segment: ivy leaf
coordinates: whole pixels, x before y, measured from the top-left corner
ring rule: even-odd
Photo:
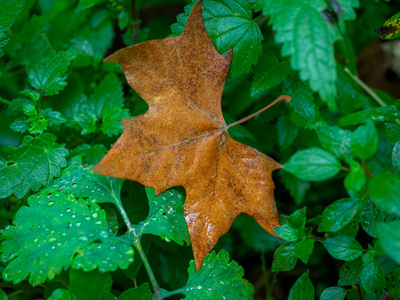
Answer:
[[[338,285],[341,286],[355,285],[359,283],[359,275],[362,269],[362,260],[363,259],[359,258],[357,259],[352,261],[346,262],[342,265],[339,271],[339,276]]]
[[[206,256],[202,265],[202,268],[197,273],[195,264],[192,260],[188,269],[189,277],[187,283],[180,291],[186,296],[185,299],[219,299],[223,297],[228,300],[243,299],[253,299],[254,288],[248,281],[242,278],[244,274],[243,268],[234,261],[229,262],[229,255],[226,251],[222,250],[217,254],[214,250]],[[236,291],[232,294],[232,290]]]
[[[271,270],[274,272],[285,271],[289,271],[293,269],[296,265],[298,259],[294,252],[295,243],[293,242],[287,242],[278,248],[275,252]]]
[[[261,42],[263,38],[261,31],[256,22],[252,20],[252,13],[249,1],[243,0],[223,1],[225,0],[204,0],[203,18],[205,26],[210,37],[215,47],[219,53],[224,54],[233,48],[233,56],[230,71],[234,77],[250,71],[251,65],[257,63],[258,58],[262,52],[262,46]],[[170,27],[175,37],[182,33],[189,15],[194,5],[189,5],[185,7],[185,13],[178,15],[177,22]]]
[[[57,94],[67,85],[65,72],[66,73],[71,61],[77,56],[77,52],[73,50],[65,51],[61,51],[57,53],[51,57],[46,57],[37,63],[33,65],[27,65],[28,80],[32,86],[36,89],[41,90],[44,95],[48,96],[52,95]]]
[[[394,214],[400,217],[400,177],[390,172],[382,172],[371,179],[368,186],[368,190],[376,206],[382,210],[390,214]]]
[[[315,290],[313,285],[309,277],[309,271],[307,268],[307,271],[299,277],[291,288],[289,292],[288,300],[313,300],[314,298]]]
[[[0,249],[8,263],[3,272],[3,278],[16,284],[29,277],[29,284],[36,285],[43,283],[47,279],[52,279],[64,269],[73,264],[74,267],[90,270],[97,268],[104,272],[116,270],[116,266],[126,269],[133,260],[133,251],[128,240],[124,236],[118,237],[113,236],[108,227],[105,213],[97,204],[93,204],[89,207],[84,200],[56,192],[45,195],[31,196],[28,201],[29,207],[22,207],[17,213],[12,226],[10,226],[2,232],[2,242]],[[73,259],[77,259],[76,264]]]
[[[362,255],[363,249],[359,243],[353,238],[344,235],[340,235],[335,237],[327,239],[321,242],[325,248],[331,256],[339,260],[351,261]]]
[[[183,206],[185,198],[185,194],[183,190],[178,188],[173,188],[155,197],[155,190],[146,187],[146,191],[149,202],[150,209],[148,217],[137,225],[136,229],[140,237],[143,234],[151,234],[159,236],[167,241],[173,241],[182,246],[184,242],[190,245],[190,241],[186,223],[183,214]]]
[[[14,193],[17,198],[22,198],[29,190],[38,191],[42,185],[47,186],[53,181],[53,177],[58,177],[61,173],[61,169],[67,165],[65,157],[69,152],[64,148],[64,144],[57,144],[55,135],[46,133],[34,138],[29,136],[25,137],[21,146],[17,148],[11,147],[4,147],[0,153],[0,198],[4,198]]]
[[[323,0],[307,1],[299,0],[285,0],[281,1],[269,0],[264,0],[265,5],[263,11],[263,15],[270,15],[269,23],[276,32],[275,37],[275,42],[283,44],[282,51],[282,56],[290,56],[290,62],[292,69],[300,71],[300,77],[303,81],[308,80],[312,89],[318,92],[323,100],[327,103],[332,110],[337,110],[335,101],[336,89],[335,83],[337,75],[333,48],[332,45],[337,38],[331,25],[325,21],[322,12],[326,7],[326,2]]]
[[[351,154],[351,148],[350,144],[351,142],[352,132],[335,126],[327,126],[325,127],[321,127],[316,130],[317,135],[320,141],[323,148],[329,151],[339,158],[343,158]]]
[[[319,232],[335,232],[339,230],[349,223],[356,214],[360,207],[359,203],[355,200],[351,198],[345,198],[334,202],[324,209],[322,216],[322,221],[320,226],[318,229]]]
[[[326,289],[321,293],[321,295],[320,300],[341,300],[345,299],[347,292],[345,289],[338,287],[330,287]]]

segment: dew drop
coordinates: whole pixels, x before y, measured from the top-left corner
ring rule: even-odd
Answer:
[[[77,182],[76,184],[75,182],[72,186],[72,188],[77,188],[78,186]]]
[[[72,223],[68,223],[67,228],[71,228],[72,227]]]
[[[95,224],[99,225],[102,224],[102,221],[98,220],[100,221],[96,221]]]
[[[57,238],[53,237],[51,239],[50,237],[48,241],[51,243],[57,241]]]
[[[86,236],[82,236],[78,238],[78,240],[83,241],[88,241],[88,238]]]
[[[97,213],[93,213],[92,216],[93,218],[97,218],[98,216],[98,214]]]
[[[210,291],[212,291],[212,288],[210,287],[206,288]]]
[[[91,219],[88,215],[85,219],[86,221],[90,221]]]
[[[104,197],[106,195],[103,191],[100,195]]]
[[[82,223],[80,222],[76,222],[76,226],[79,227],[80,227]]]
[[[50,206],[54,205],[54,201],[49,201],[48,204],[48,206]]]
[[[127,255],[132,255],[133,253],[133,249],[132,248],[128,249],[125,253]]]
[[[54,246],[51,246],[52,251],[53,250],[57,247],[53,245]]]
[[[171,239],[167,237],[165,237],[165,241],[170,242],[171,242]]]
[[[63,216],[65,214],[61,213],[60,212],[60,216]]]
[[[110,249],[115,249],[116,247],[115,246],[111,246]]]
[[[166,197],[164,196],[163,196],[160,198],[164,201],[166,201]]]
[[[71,218],[76,218],[76,216],[77,215],[73,214],[72,213]]]
[[[100,237],[105,238],[109,237],[108,236],[107,232],[105,230],[101,230],[103,231],[100,231]]]
[[[67,210],[66,208],[66,213],[70,213],[71,211],[71,209],[69,207]]]
[[[38,238],[35,238],[33,242],[36,243],[38,240]]]
[[[197,289],[200,290],[202,289],[202,286],[198,285],[200,286],[197,286]]]
[[[153,217],[152,219],[153,221],[157,221],[157,218]]]
[[[168,191],[168,192],[171,197],[174,196],[174,191]]]
[[[96,190],[92,189],[91,192],[94,193],[95,191]]]

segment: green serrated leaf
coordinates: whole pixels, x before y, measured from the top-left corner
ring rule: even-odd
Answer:
[[[342,265],[339,271],[339,276],[338,285],[341,286],[356,285],[359,281],[359,275],[362,269],[362,260],[363,259],[359,258],[357,259],[352,261],[346,262]]]
[[[379,239],[381,245],[386,254],[396,262],[400,264],[400,221],[396,220],[388,223],[376,223],[376,227],[377,235]]]
[[[83,164],[94,165],[96,164],[103,158],[105,154],[108,150],[104,145],[100,144],[92,145],[92,146],[88,144],[82,144],[75,148],[75,149],[71,150],[71,156],[75,156],[78,155],[82,157],[82,162]]]
[[[145,283],[135,288],[131,288],[123,292],[118,298],[118,300],[130,300],[134,299],[147,300],[151,300],[151,293],[150,288],[148,283]]]
[[[197,273],[194,261],[190,261],[190,266],[188,270],[189,276],[187,283],[182,289],[181,293],[185,295],[185,299],[220,299],[223,297],[228,300],[247,299],[253,299],[254,288],[248,281],[242,278],[244,274],[243,268],[234,261],[229,262],[229,255],[226,251],[222,250],[217,254],[214,250],[206,256],[200,269]],[[234,289],[235,293],[231,293]]]
[[[3,278],[7,281],[12,281],[15,285],[28,277],[30,285],[38,285],[48,279],[52,279],[64,269],[73,264],[74,267],[89,270],[99,268],[102,272],[113,271],[116,267],[127,268],[133,259],[133,250],[127,237],[115,237],[108,227],[105,213],[97,204],[93,204],[89,207],[84,200],[56,192],[45,195],[31,196],[28,201],[29,207],[22,207],[16,215],[13,224],[2,232],[3,241],[0,247],[0,251],[4,256],[8,264],[3,273]]]
[[[279,116],[277,123],[278,137],[278,141],[280,146],[282,150],[287,149],[294,141],[298,133],[298,127],[292,122],[288,116],[281,116],[280,118]]]
[[[146,187],[146,191],[149,201],[150,210],[148,217],[137,225],[138,236],[145,234],[151,234],[159,236],[167,241],[173,241],[182,246],[185,243],[190,244],[190,239],[185,219],[183,215],[183,207],[185,196],[184,190],[177,188],[172,188],[155,197],[155,190]]]
[[[307,264],[310,256],[312,253],[314,248],[314,244],[315,240],[311,239],[306,239],[308,240],[303,240],[299,242],[296,243],[294,247],[294,253],[303,263]]]
[[[349,114],[346,115],[340,118],[337,123],[338,126],[348,126],[361,124],[365,123],[369,120],[376,122],[383,122],[392,120],[396,119],[400,117],[400,113],[397,108],[393,105],[387,105],[389,106],[375,108],[367,109]]]
[[[400,12],[398,12],[390,18],[377,30],[376,30],[381,39],[395,39],[400,37]]]
[[[347,292],[346,290],[340,287],[330,287],[326,289],[321,293],[320,300],[341,300],[345,299]]]
[[[400,217],[400,177],[390,172],[382,172],[371,179],[368,186],[368,190],[376,206],[380,209],[390,214],[394,214]]]
[[[71,50],[66,52],[62,51],[57,53],[51,57],[46,57],[37,63],[32,66],[30,65],[27,66],[28,79],[31,85],[36,89],[41,90],[44,95],[48,96],[52,95],[57,94],[67,85],[65,72],[66,73],[71,61],[76,57],[77,51]]]
[[[385,274],[385,279],[387,292],[393,299],[400,298],[400,268],[397,268],[388,274]]]
[[[346,236],[342,235],[338,235],[338,236],[324,240],[322,243],[331,256],[339,260],[350,261],[354,260],[358,257],[363,253],[363,249],[361,245],[353,238]]]
[[[360,208],[360,204],[354,199],[350,198],[345,198],[334,202],[323,210],[321,226],[318,228],[318,232],[335,232],[339,230],[349,223],[356,214],[359,208]]]
[[[291,174],[286,172],[280,172],[281,179],[285,186],[285,188],[289,190],[290,194],[294,199],[296,204],[299,205],[302,203],[306,193],[309,189],[311,185],[309,182],[302,180],[297,178]]]
[[[291,288],[289,292],[288,300],[313,300],[314,298],[315,290],[313,285],[309,277],[309,271],[307,268],[307,271],[299,277]]]
[[[325,180],[331,178],[336,175],[340,171],[341,165],[336,159],[336,158],[329,153],[319,148],[308,148],[310,149],[301,150],[295,153],[284,166],[284,170],[288,171],[297,177],[304,180],[311,181],[320,181]]]
[[[367,120],[366,125],[362,125],[357,128],[352,134],[351,139],[351,149],[354,155],[362,160],[365,160],[372,157],[375,153],[378,147],[378,134],[374,124],[371,120]]]
[[[42,185],[47,186],[53,181],[53,177],[61,176],[61,168],[66,167],[67,163],[65,158],[68,154],[68,150],[64,149],[64,144],[56,144],[56,136],[46,133],[34,138],[29,136],[25,137],[22,145],[18,148],[10,147],[4,147],[0,153],[0,198],[4,198],[14,193],[17,198],[22,198],[29,190],[38,191]]]
[[[354,8],[359,8],[360,5],[359,0],[337,0],[337,5],[339,5],[339,8],[334,9],[340,17],[344,20],[353,20],[356,18],[356,14],[354,10]]]
[[[4,31],[9,29],[14,23],[17,19],[19,15],[23,10],[25,4],[23,0],[2,0],[0,3],[1,10],[0,13],[0,31]]]
[[[303,81],[308,80],[313,90],[319,92],[320,96],[329,106],[333,110],[337,110],[335,101],[336,89],[335,83],[336,79],[336,64],[332,45],[337,38],[332,26],[324,20],[322,12],[326,7],[325,1],[321,0],[310,1],[294,0],[275,1],[273,0],[264,0],[265,5],[263,12],[264,15],[270,15],[269,23],[276,32],[274,40],[278,43],[283,43],[282,52],[282,56],[290,56],[290,62],[293,70],[300,70],[300,77]]]
[[[368,293],[372,294],[376,294],[377,296],[381,295],[382,291],[383,290],[385,286],[385,282],[382,268],[380,264],[376,261],[373,261],[364,266],[365,267],[361,270],[360,277],[360,281],[361,285]]]
[[[266,44],[262,55],[257,64],[254,68],[254,73],[251,90],[251,97],[282,82],[289,75],[290,71],[290,67],[288,63],[284,61],[280,62],[274,52]]]
[[[343,158],[351,154],[351,149],[350,144],[351,140],[352,132],[335,126],[327,126],[325,127],[321,127],[316,130],[317,135],[320,141],[323,148],[333,153],[336,157]]]
[[[289,271],[293,269],[294,269],[298,259],[294,252],[295,243],[293,242],[287,242],[278,248],[275,252],[271,270],[274,272],[285,271]]]
[[[101,273],[96,271],[90,272],[84,272],[76,270],[69,270],[69,289],[72,295],[74,300],[92,300],[103,299],[110,292],[113,281],[111,275],[108,273]]]
[[[386,135],[388,139],[393,145],[397,143],[396,142],[400,141],[400,125],[396,124],[389,123],[385,123]]]
[[[50,108],[46,108],[46,109],[41,110],[41,114],[45,117],[48,122],[49,126],[58,125],[62,124],[66,122],[66,119],[62,116],[60,112],[54,111]]]
[[[237,76],[250,71],[251,65],[256,63],[262,51],[262,43],[263,37],[260,29],[256,22],[252,20],[252,13],[249,1],[243,0],[234,0],[230,1],[218,0],[205,0],[203,4],[203,18],[206,29],[218,52],[222,54],[226,53],[233,48],[233,56],[230,71],[233,76]],[[177,22],[170,27],[175,37],[182,33],[189,15],[194,5],[189,5],[185,7],[185,13],[178,15]]]
[[[48,300],[72,300],[71,295],[69,291],[65,289],[60,289],[61,288],[54,290],[54,291],[49,298],[46,299]]]

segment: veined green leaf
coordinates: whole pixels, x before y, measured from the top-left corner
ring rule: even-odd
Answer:
[[[344,288],[338,287],[329,287],[323,291],[321,295],[320,300],[341,300],[345,299],[347,292]]]
[[[337,259],[347,261],[351,261],[359,257],[363,253],[363,249],[359,243],[353,238],[346,236],[340,235],[335,237],[326,239],[322,243],[331,256]]]
[[[72,299],[69,290],[59,288],[59,289],[54,290],[54,291],[47,300],[70,300]]]
[[[272,266],[272,268],[271,268],[273,272],[285,271],[289,271],[293,269],[296,265],[298,259],[294,252],[295,243],[293,242],[287,242],[281,246],[275,251]]]
[[[105,297],[109,292],[111,288],[112,284],[112,276],[108,273],[101,273],[96,271],[90,272],[84,272],[76,270],[69,270],[69,289],[72,295],[74,300],[105,299]]]
[[[400,264],[400,221],[396,220],[388,223],[376,223],[376,227],[377,235],[379,239],[381,245],[386,254],[396,262]]]
[[[400,217],[400,177],[390,172],[382,172],[371,179],[368,186],[368,190],[376,206],[382,210],[390,214],[395,214]]]
[[[361,159],[361,160],[365,160],[372,157],[375,153],[378,147],[378,134],[374,124],[371,120],[367,120],[366,124],[360,126],[352,133],[351,140],[351,149],[355,156]]]
[[[363,259],[359,258],[357,259],[352,261],[346,262],[342,265],[339,271],[339,276],[338,285],[341,286],[355,285],[360,282],[359,281],[359,275],[362,269],[362,260]]]
[[[323,148],[329,151],[339,158],[343,158],[351,154],[351,149],[350,145],[352,132],[348,130],[342,129],[338,127],[334,126],[328,126],[324,127],[321,127],[316,130],[319,139]]]
[[[389,106],[375,108],[367,109],[349,114],[344,116],[339,119],[337,125],[340,126],[348,126],[362,124],[367,122],[367,120],[371,120],[377,122],[382,122],[396,119],[400,117],[400,112],[396,107],[392,105],[387,105]]]
[[[380,296],[385,286],[385,281],[382,268],[380,264],[376,261],[372,261],[364,266],[365,267],[361,270],[360,277],[361,285],[368,293],[373,294]]]
[[[392,39],[399,38],[400,36],[400,12],[398,12],[390,18],[377,30],[376,30],[379,36],[383,39]]]
[[[135,288],[131,288],[127,290],[124,291],[118,298],[118,300],[131,300],[135,299],[146,300],[151,300],[151,293],[150,288],[148,283],[145,283],[140,286]]]
[[[315,290],[313,285],[309,277],[309,270],[308,270],[298,278],[295,283],[291,288],[289,292],[288,300],[313,300],[314,298]]]
[[[339,230],[349,223],[355,215],[360,207],[360,204],[355,200],[351,198],[345,198],[334,202],[324,209],[322,216],[322,221],[321,225],[318,229],[319,232],[335,232]]]

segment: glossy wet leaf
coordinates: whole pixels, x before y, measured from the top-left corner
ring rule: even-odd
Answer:
[[[323,148],[333,153],[336,157],[343,158],[351,154],[351,149],[350,145],[352,133],[348,130],[342,129],[338,127],[334,126],[328,126],[322,127],[317,129],[317,135],[320,141]]]
[[[217,253],[213,251],[206,256],[200,269],[197,273],[195,264],[192,260],[188,269],[189,277],[187,283],[181,290],[182,293],[186,296],[185,299],[222,299],[232,300],[241,299],[253,299],[254,288],[247,280],[243,279],[244,273],[243,268],[234,261],[230,261],[229,254],[224,250]],[[235,293],[231,293],[234,289]]]
[[[390,222],[386,223],[376,223],[377,238],[379,238],[380,244],[383,249],[388,256],[396,262],[400,264],[400,220]]]
[[[294,247],[294,253],[300,260],[306,264],[308,261],[312,253],[314,248],[314,244],[315,240],[311,239],[305,239],[307,240],[302,240],[296,243]]]
[[[373,199],[376,206],[382,210],[390,214],[394,214],[400,217],[400,177],[390,172],[383,172],[373,177],[368,186],[368,190],[372,199]]]
[[[278,140],[280,146],[282,150],[287,149],[294,141],[298,133],[298,129],[297,125],[292,122],[288,116],[280,116],[277,122]]]
[[[400,37],[400,12],[398,12],[390,18],[377,30],[376,30],[380,38],[385,39],[395,39]]]
[[[185,198],[185,194],[183,190],[178,188],[172,188],[157,196],[156,197],[154,189],[146,188],[146,192],[149,202],[150,209],[148,217],[137,225],[136,229],[140,236],[143,234],[151,234],[159,236],[166,241],[170,241],[172,240],[180,245],[183,245],[185,241],[188,245],[190,242],[189,235],[183,213],[183,206]]]
[[[26,135],[21,146],[17,148],[13,147],[5,147],[1,149],[0,156],[0,198],[4,198],[14,193],[17,198],[22,198],[29,190],[38,191],[43,185],[48,186],[52,182],[54,177],[60,176],[62,167],[66,167],[67,163],[65,157],[69,154],[68,150],[64,148],[64,144],[56,144],[56,136],[46,133],[34,138]]]
[[[377,237],[376,232],[375,224],[384,221],[388,218],[388,214],[383,212],[376,206],[372,200],[371,200],[366,203],[366,204],[361,214],[360,223],[365,232],[366,232],[371,236],[375,238]]]
[[[349,195],[354,198],[357,198],[357,194],[364,188],[366,183],[367,183],[367,177],[364,170],[360,164],[360,163],[353,159],[347,159],[347,163],[348,163],[351,169],[351,170],[346,176],[344,181],[344,185]]]
[[[313,300],[314,298],[315,290],[313,285],[309,277],[309,270],[306,271],[306,272],[299,277],[291,288],[289,292],[288,300]]]
[[[359,281],[359,276],[362,269],[362,260],[363,259],[359,258],[357,259],[352,261],[346,262],[342,265],[339,271],[339,276],[338,285],[341,286],[356,285]]]
[[[301,150],[295,153],[288,161],[284,166],[284,170],[288,171],[297,177],[304,180],[311,181],[320,181],[328,179],[336,175],[340,170],[341,166],[339,162],[336,158],[329,153],[319,148],[308,148],[310,149]]]
[[[378,134],[374,124],[371,120],[367,120],[366,125],[362,125],[357,128],[352,134],[351,139],[351,149],[354,155],[362,160],[365,160],[372,157],[375,153],[378,147]]]
[[[241,213],[245,213],[255,218],[264,229],[273,234],[272,228],[279,225],[273,194],[273,184],[271,172],[280,167],[278,163],[255,149],[232,140],[227,133],[228,127],[223,118],[221,108],[221,96],[231,59],[232,51],[225,55],[218,54],[205,30],[202,18],[201,1],[193,9],[182,36],[146,42],[120,50],[106,59],[107,62],[119,62],[131,86],[150,106],[146,114],[123,121],[124,131],[122,135],[94,170],[100,174],[137,181],[156,190],[157,195],[174,186],[184,186],[187,195],[184,208],[184,213],[189,232],[197,267],[200,267],[205,256],[215,245],[220,237],[228,231],[235,218]],[[289,100],[288,96],[283,96],[279,99]]]
[[[147,300],[151,300],[151,293],[150,288],[148,283],[144,283],[138,287],[129,289],[124,291],[118,298],[118,300],[130,300],[134,299]]]
[[[110,273],[101,273],[97,271],[89,272],[84,272],[76,270],[69,270],[69,289],[72,295],[74,300],[90,300],[103,299],[109,292],[111,288],[113,282]]]
[[[399,298],[400,296],[400,268],[397,268],[391,272],[387,274],[385,274],[385,278],[387,293],[394,298]]]
[[[366,109],[346,115],[340,118],[337,123],[338,126],[348,126],[362,124],[366,123],[369,119],[375,122],[383,122],[392,120],[396,119],[400,117],[400,113],[398,109],[393,105],[387,105],[389,106],[374,108]]]
[[[132,260],[133,251],[128,240],[124,237],[116,237],[110,232],[106,219],[105,213],[97,204],[93,204],[89,207],[84,200],[60,193],[54,193],[47,195],[33,196],[29,198],[29,207],[24,207],[19,210],[12,225],[2,232],[3,241],[0,250],[4,254],[8,264],[3,273],[3,279],[17,283],[29,277],[29,284],[36,285],[42,283],[48,279],[52,279],[65,268],[69,268],[71,264],[78,268],[94,269],[96,267],[103,271],[115,270],[115,265],[125,269]],[[94,247],[105,244],[102,250]],[[73,262],[76,256],[77,262]],[[87,252],[87,259],[84,257]],[[114,245],[116,249],[111,249]],[[86,267],[91,263],[90,267]]]
[[[47,300],[68,300],[72,299],[69,290],[63,289],[56,289],[50,296]]]
[[[367,292],[371,294],[376,294],[378,297],[381,293],[385,286],[385,282],[382,268],[380,264],[376,261],[372,261],[364,266],[360,273],[360,281],[361,285]]]
[[[98,144],[92,145],[86,144],[82,144],[72,150],[71,151],[71,156],[75,156],[78,155],[82,157],[82,163],[84,164],[93,165],[97,163],[103,158],[105,154],[108,150],[103,144]]]
[[[354,199],[350,198],[345,198],[334,202],[324,209],[322,216],[322,221],[320,226],[318,229],[319,232],[335,232],[342,228],[351,221],[357,212],[361,205]]]
[[[298,259],[294,252],[295,243],[293,242],[287,242],[278,248],[275,252],[271,270],[274,272],[285,271],[289,271],[293,269],[296,265]]]
[[[20,14],[23,10],[25,2],[22,0],[3,0],[0,4],[2,8],[0,12],[0,47],[3,47],[9,42],[10,38],[6,32],[15,22],[18,18]],[[4,54],[3,50],[0,48],[0,58]]]
[[[353,238],[346,236],[340,235],[335,237],[327,239],[321,242],[325,248],[331,256],[339,260],[350,261],[354,260],[358,257],[363,253],[363,249],[359,243]]]
[[[330,287],[326,289],[321,293],[320,300],[341,300],[345,299],[347,292],[344,288],[338,287]]]
[[[397,143],[396,142],[400,141],[400,125],[396,124],[389,123],[385,123],[386,135],[388,139],[393,145]]]

